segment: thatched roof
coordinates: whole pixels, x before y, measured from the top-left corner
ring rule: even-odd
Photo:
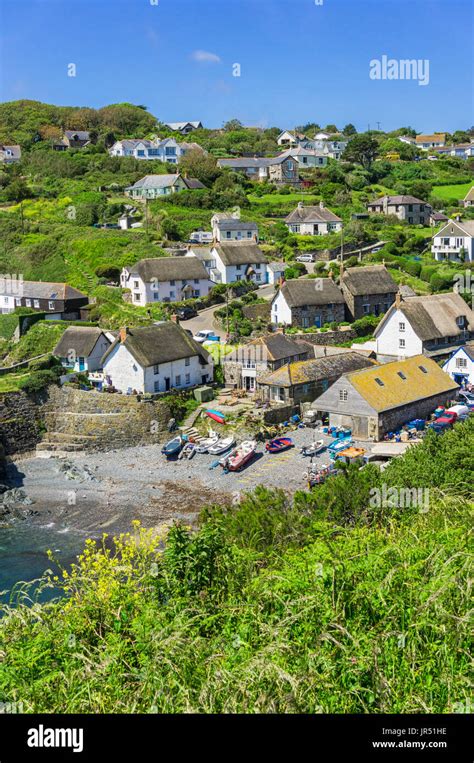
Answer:
[[[399,288],[387,269],[382,265],[374,265],[363,267],[355,267],[344,270],[341,281],[354,296],[369,294],[381,294],[396,293]]]
[[[466,318],[468,330],[474,331],[474,312],[459,294],[452,292],[440,294],[403,298],[398,309],[396,304],[391,306],[374,332],[374,336],[378,337],[389,319],[397,309],[401,311],[419,338],[423,341],[428,341],[458,336],[463,333],[464,328],[457,323],[457,319]]]
[[[148,367],[189,357],[199,356],[204,364],[210,363],[209,353],[198,343],[193,340],[185,331],[172,321],[168,321],[163,323],[145,327],[129,328],[123,342],[119,335],[103,356],[102,360],[103,364],[121,342],[142,367]]]
[[[98,340],[102,337],[109,341],[105,334],[100,328],[92,327],[70,326],[64,332],[61,338],[54,349],[52,353],[58,357],[67,357],[71,351],[75,352],[76,357],[86,357],[90,356]]]
[[[312,306],[310,305],[340,304],[345,302],[341,292],[335,282],[330,278],[318,278],[316,279],[292,279],[287,281],[281,288],[281,292],[289,307],[297,307],[305,305]]]
[[[246,242],[219,243],[214,248],[224,265],[228,266],[233,265],[256,264],[262,264],[266,263],[266,259],[261,249],[256,243]]]
[[[184,280],[205,279],[209,278],[207,271],[201,260],[197,257],[189,256],[183,257],[166,257],[145,259],[141,260],[129,268],[131,275],[137,273],[144,282],[149,282],[153,280],[160,282],[174,280]]]

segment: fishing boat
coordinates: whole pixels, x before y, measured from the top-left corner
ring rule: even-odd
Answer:
[[[294,446],[293,440],[288,437],[276,437],[266,443],[265,448],[267,452],[272,453],[278,453],[286,450]]]
[[[212,409],[206,409],[205,414],[217,422],[221,424],[225,424],[225,415],[222,413],[216,410]]]
[[[256,451],[257,443],[256,441],[243,441],[240,445],[235,448],[227,455],[223,457],[220,461],[221,466],[228,471],[237,471],[247,464],[254,456]]]
[[[181,435],[178,435],[164,445],[160,453],[164,454],[168,458],[175,456],[179,454],[184,445],[184,441]]]
[[[302,456],[313,456],[324,451],[326,448],[323,439],[316,441],[307,446],[302,446],[301,451]]]
[[[216,444],[219,439],[219,435],[210,428],[209,431],[209,435],[207,439],[203,440],[197,445],[196,450],[197,453],[207,453],[209,448],[210,447]]]
[[[182,459],[185,458],[189,460],[195,455],[196,449],[196,445],[191,442],[187,442],[184,446],[179,454],[178,459]]]
[[[337,439],[332,441],[329,445],[328,448],[331,458],[333,458],[340,452],[346,449],[351,446],[353,442],[352,438],[341,440]]]
[[[214,455],[219,455],[224,453],[230,449],[235,443],[235,439],[232,435],[226,438],[218,439],[216,443],[212,445],[208,448],[208,453]]]

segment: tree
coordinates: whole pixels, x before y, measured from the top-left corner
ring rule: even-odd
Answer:
[[[352,123],[348,123],[343,129],[343,134],[347,136],[349,135],[353,135],[357,134],[357,131],[355,127]]]
[[[376,140],[367,133],[361,133],[363,134],[356,135],[349,143],[342,156],[343,160],[355,162],[359,164],[365,169],[369,169],[371,166],[378,153],[378,144]]]
[[[324,131],[331,134],[332,133],[338,133],[339,131],[336,125],[332,124],[328,124],[324,129]]]
[[[7,201],[13,201],[20,202],[25,199],[30,198],[32,194],[29,189],[24,180],[20,179],[16,179],[5,189],[5,196]]]
[[[182,175],[188,173],[190,177],[196,178],[209,187],[220,175],[221,171],[217,164],[217,160],[213,156],[204,154],[200,151],[196,149],[188,152],[180,161],[180,170]]]
[[[243,125],[241,121],[237,119],[231,119],[223,124],[223,129],[227,132],[239,130],[243,128]]]
[[[169,217],[165,217],[160,224],[160,232],[163,237],[169,240],[176,241],[180,241],[180,234],[179,230],[178,225],[175,220]]]

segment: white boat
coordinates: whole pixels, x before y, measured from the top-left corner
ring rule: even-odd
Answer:
[[[217,443],[219,439],[219,435],[214,431],[210,427],[209,431],[209,435],[207,439],[203,440],[197,444],[196,451],[198,453],[208,453],[209,448]]]
[[[325,447],[324,442],[321,438],[321,440],[315,441],[308,446],[304,446],[300,449],[303,456],[313,456],[325,450],[326,446]]]
[[[235,443],[235,438],[232,436],[228,436],[230,437],[220,439],[213,445],[208,448],[208,453],[213,455],[217,455],[222,454],[229,450]]]
[[[228,454],[223,457],[219,462],[223,468],[229,471],[237,471],[250,461],[254,457],[257,446],[257,441],[243,441],[240,445],[235,448]]]
[[[179,455],[177,459],[181,460],[185,458],[189,460],[193,457],[196,451],[196,447],[194,443],[187,442],[184,446]]]

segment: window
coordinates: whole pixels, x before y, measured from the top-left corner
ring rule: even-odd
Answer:
[[[154,301],[159,301],[159,293],[155,292],[153,293]]]
[[[425,219],[424,216],[420,216],[420,224],[424,224]]]
[[[154,381],[154,391],[155,393],[159,392],[159,380],[155,380],[157,381]]]
[[[399,322],[399,330],[400,332],[404,332],[405,330],[405,322]]]
[[[134,288],[137,289],[139,288],[139,282],[138,280],[134,280]]]
[[[15,306],[21,306],[21,298],[15,298]]]
[[[199,285],[200,282],[199,279],[194,279],[194,284]]]
[[[175,384],[177,387],[181,385],[181,375],[176,375],[175,382]]]
[[[400,338],[399,341],[399,348],[405,348],[406,345],[405,340],[404,338]]]
[[[241,265],[236,265],[236,269],[237,271],[241,271]]]
[[[348,399],[348,390],[346,389],[340,389],[339,392],[339,401],[342,402],[346,402]]]
[[[40,303],[38,299],[35,299],[34,302],[34,306],[35,308],[39,308],[40,307]]]
[[[413,212],[413,204],[409,204],[408,206],[408,210],[409,212]]]
[[[159,364],[155,364],[153,368],[153,371],[154,375],[160,374],[159,373]]]
[[[175,286],[175,280],[170,280],[170,286]]]
[[[137,153],[137,155],[143,157],[145,154],[144,150],[138,150]]]
[[[420,365],[419,367],[422,372],[426,374],[428,373],[427,369],[423,366]]]
[[[302,320],[302,327],[304,328],[308,328],[309,326],[309,318],[307,317],[303,317]]]
[[[134,293],[134,301],[140,301],[140,294],[138,293]],[[155,296],[157,296],[156,294]]]
[[[188,372],[185,376],[185,384],[190,384],[190,375]]]
[[[186,280],[182,280],[182,282],[181,282],[183,287],[186,286],[187,282]]]
[[[27,299],[26,298],[25,303],[27,307],[31,307],[31,299]]]
[[[185,359],[185,366],[189,366],[190,364],[190,358],[188,357],[186,358]]]
[[[406,380],[406,377],[404,373],[400,371],[398,372],[397,372],[399,376],[402,380]]]
[[[231,239],[231,231],[227,231],[226,233],[226,237],[227,239]]]
[[[364,304],[363,307],[364,314],[368,314],[370,310],[370,305],[368,304]]]
[[[380,378],[376,377],[375,376],[375,381],[378,385],[382,387],[384,386],[384,383]]]
[[[309,393],[309,389],[310,385],[308,384],[304,384],[302,390],[303,394],[307,394]]]
[[[413,217],[408,217],[408,221],[410,225],[411,224],[413,223]]]
[[[53,301],[49,301],[48,304],[48,309],[52,310],[55,309],[55,302]]]
[[[200,296],[200,289],[195,289],[193,293],[193,298],[199,298]]]
[[[300,231],[300,225],[298,224],[294,224],[290,225],[290,230],[294,233],[299,233]]]
[[[459,316],[456,318],[456,322],[459,327],[464,327],[466,319],[465,320],[465,316]]]
[[[175,293],[174,291],[170,291],[170,300],[174,300],[175,298]]]
[[[456,366],[459,368],[466,368],[467,366],[467,359],[462,357],[460,357],[456,359]]]
[[[252,233],[251,231],[247,231],[247,237],[248,239],[252,238]]]

